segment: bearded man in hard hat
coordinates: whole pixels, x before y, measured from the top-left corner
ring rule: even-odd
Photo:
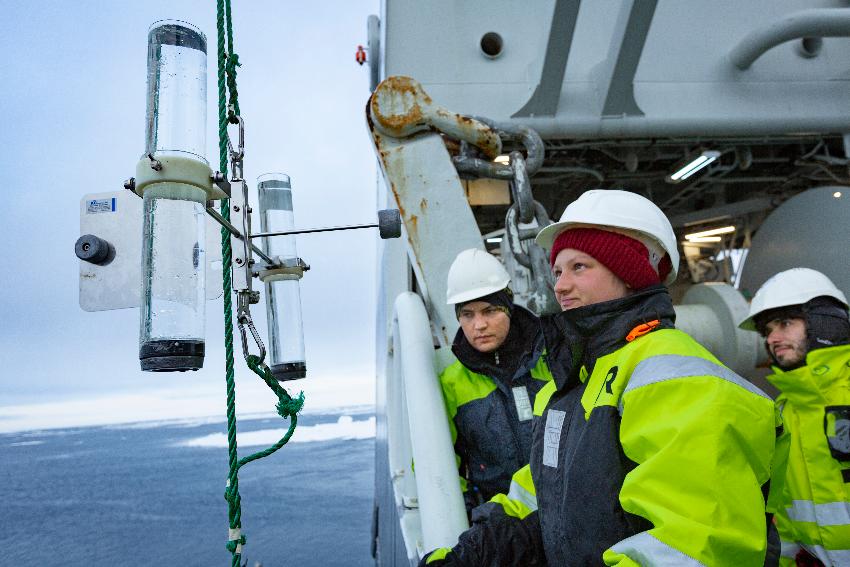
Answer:
[[[782,416],[784,431],[778,442],[777,457],[771,491],[771,505],[776,508],[776,523],[782,542],[781,565],[850,565],[850,470],[850,326],[847,298],[823,273],[807,268],[794,268],[777,274],[764,283],[753,298],[748,316],[740,324],[740,328],[756,331],[763,337],[773,363],[773,374],[766,378],[782,392],[775,402]]]
[[[540,231],[536,243],[550,249],[556,296],[564,312],[542,319],[553,379],[537,395],[530,464],[514,474],[509,492],[476,509],[477,520],[452,549],[440,549],[427,556],[423,565],[588,565],[753,566],[765,564],[769,522],[764,495],[776,440],[773,400],[726,367],[688,335],[674,328],[674,310],[665,285],[675,279],[679,260],[672,226],[655,204],[637,194],[614,190],[591,190],[567,207],[559,222]]]
[[[457,360],[439,376],[449,418],[449,423],[461,474],[461,481],[468,512],[475,506],[508,489],[512,473],[528,463],[531,444],[532,408],[536,394],[551,377],[545,362],[542,332],[537,317],[522,307],[514,304],[507,271],[495,257],[480,249],[467,249],[458,254],[449,270],[447,280],[447,303],[454,306],[460,326],[452,346]]]

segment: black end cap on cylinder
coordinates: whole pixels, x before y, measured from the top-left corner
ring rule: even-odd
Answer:
[[[141,370],[155,372],[175,372],[194,371],[202,368],[205,352],[205,345],[203,341],[191,340],[156,340],[147,342],[140,346],[139,355]]]
[[[380,237],[384,239],[400,238],[401,234],[401,219],[399,210],[395,209],[378,210],[378,221]]]
[[[91,234],[86,234],[77,239],[75,246],[75,254],[81,260],[100,265],[108,263],[114,256],[114,250],[110,244],[105,240]]]
[[[270,366],[270,369],[274,377],[279,381],[288,381],[306,378],[306,362],[294,362],[292,363],[287,363]]]

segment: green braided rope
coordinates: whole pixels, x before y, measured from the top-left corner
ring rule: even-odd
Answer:
[[[232,26],[231,7],[230,0],[227,0],[225,5],[226,15],[225,13],[227,42],[229,49],[226,65],[227,77],[227,85],[230,95],[229,103],[233,108],[234,115],[231,119],[233,123],[237,123],[235,116],[241,115],[238,100],[238,93],[236,83],[236,68],[240,66],[238,59],[238,55],[233,51],[233,35]]]
[[[302,409],[304,401],[304,392],[300,393],[298,397],[292,398],[274,377],[267,365],[263,364],[260,358],[255,355],[248,355],[247,361],[248,366],[263,379],[268,386],[278,396],[277,412],[284,419],[291,418],[291,422],[287,432],[277,443],[267,449],[253,454],[239,460],[237,468],[257,459],[270,455],[287,443],[293,434],[297,424],[297,414]]]
[[[260,376],[278,398],[277,412],[284,419],[291,418],[287,433],[277,443],[267,449],[252,454],[242,459],[238,459],[236,432],[234,362],[231,284],[232,253],[231,248],[231,234],[223,227],[221,233],[222,253],[226,372],[227,409],[229,468],[228,481],[224,496],[228,504],[229,525],[231,529],[241,529],[241,497],[239,493],[238,470],[246,464],[274,453],[289,441],[297,425],[297,415],[303,406],[304,396],[302,391],[297,398],[292,398],[274,377],[267,365],[257,356],[249,355],[246,360],[249,367]],[[240,66],[238,57],[233,50],[233,38],[230,0],[217,0],[217,19],[218,65],[217,69],[218,95],[219,155],[220,171],[226,175],[228,163],[227,122],[238,123],[237,118],[240,114],[236,81],[236,69]],[[239,537],[227,541],[226,548],[232,555],[232,567],[241,567],[241,556],[240,545],[246,544],[246,537],[240,533]],[[230,219],[229,200],[222,199],[219,213],[226,219]],[[228,102],[233,114],[228,115]]]
[[[233,529],[241,529],[241,499],[238,488],[238,458],[236,433],[235,392],[231,282],[232,255],[229,230],[222,228],[221,233],[224,312],[227,422],[227,432],[230,472],[227,485],[227,495],[229,527]],[[219,165],[220,171],[226,175],[228,168],[227,123],[225,68],[226,55],[224,25],[224,0],[217,0],[217,34],[218,56],[217,75],[218,91]],[[241,567],[241,553],[237,553],[238,544],[245,544],[246,540],[244,535],[237,540],[228,541],[225,548],[232,553],[232,567]],[[220,213],[225,219],[230,220],[229,199],[222,199],[220,205]]]

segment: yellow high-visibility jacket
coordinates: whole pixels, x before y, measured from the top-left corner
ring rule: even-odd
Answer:
[[[466,339],[462,329],[458,329],[452,348],[457,360],[443,371],[439,377],[460,474],[460,480],[468,510],[498,494],[508,490],[512,473],[528,463],[530,453],[533,406],[537,393],[552,376],[547,367],[543,336],[539,318],[521,306],[514,305],[511,311],[510,329],[503,345],[494,352],[482,353],[473,348]]]
[[[808,353],[804,367],[785,372],[778,368],[767,379],[782,391],[776,402],[784,423],[784,432],[777,443],[788,446],[787,453],[777,450],[776,472],[772,481],[771,500],[782,544],[781,565],[795,565],[794,558],[802,547],[827,565],[850,565],[850,472],[850,344],[813,350]]]
[[[730,370],[686,334],[672,328],[672,305],[664,288],[640,292],[625,299],[593,305],[559,314],[560,335],[579,339],[567,345],[574,360],[583,360],[566,381],[550,355],[550,369],[555,377],[537,395],[530,465],[515,473],[509,492],[476,509],[473,525],[454,548],[437,550],[425,560],[432,565],[578,565],[763,566],[768,542],[765,492],[770,475],[776,434],[774,407],[771,398]],[[628,330],[652,320],[647,314],[659,317],[658,329],[636,338]],[[547,332],[547,347],[556,347]]]

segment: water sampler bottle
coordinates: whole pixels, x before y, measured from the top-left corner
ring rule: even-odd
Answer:
[[[271,370],[277,380],[292,380],[305,377],[306,371],[300,293],[300,275],[281,273],[267,275],[260,273],[265,284]],[[290,177],[281,173],[269,173],[258,176],[258,196],[260,211],[261,232],[294,230],[294,220]],[[264,253],[280,260],[284,266],[294,264],[298,257],[294,235],[263,239]]]
[[[203,366],[205,313],[205,209],[208,196],[204,188],[210,185],[210,168],[204,156],[206,141],[206,38],[200,30],[188,23],[170,20],[155,22],[148,33],[146,149],[137,167],[137,190],[143,197],[142,301],[141,306],[139,355],[142,371],[175,371],[196,370]]]

